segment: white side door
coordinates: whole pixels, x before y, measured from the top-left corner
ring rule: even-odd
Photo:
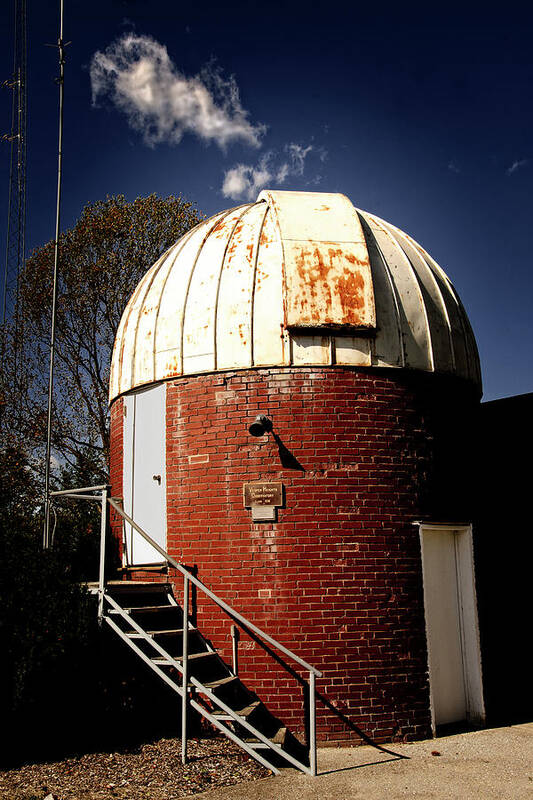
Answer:
[[[470,526],[455,526],[420,524],[429,674],[433,726],[465,720],[481,722],[485,717],[482,687],[481,661],[477,616],[471,531]]]
[[[166,551],[166,384],[158,384],[125,397],[123,485],[124,509],[141,528]],[[128,564],[134,565],[162,563],[165,559],[131,526],[126,524],[126,560]]]

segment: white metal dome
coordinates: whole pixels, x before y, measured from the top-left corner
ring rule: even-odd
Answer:
[[[111,365],[110,400],[137,387],[184,375],[267,366],[341,365],[403,368],[454,374],[481,386],[478,352],[468,318],[448,277],[421,246],[400,230],[369,213],[355,209],[347,197],[342,194],[263,191],[256,201],[217,214],[188,232],[147,271],[129,301],[118,328]]]

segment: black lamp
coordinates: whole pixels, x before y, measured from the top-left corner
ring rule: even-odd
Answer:
[[[252,436],[259,437],[272,430],[273,426],[272,420],[268,416],[264,415],[257,415],[255,419],[248,428],[249,432]]]

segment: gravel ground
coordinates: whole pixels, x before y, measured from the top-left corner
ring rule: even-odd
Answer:
[[[228,741],[220,738],[189,739],[188,748],[189,762],[184,768],[181,762],[181,740],[174,738],[159,740],[130,750],[110,753],[91,753],[58,761],[28,764],[18,768],[0,772],[0,800],[44,800],[49,794],[56,800],[173,800],[214,788],[257,780],[272,774]]]

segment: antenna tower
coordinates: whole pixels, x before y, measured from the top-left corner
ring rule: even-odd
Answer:
[[[25,261],[26,182],[26,125],[27,117],[26,94],[27,37],[26,30],[26,0],[14,0],[14,53],[12,77],[4,82],[3,86],[12,90],[12,120],[10,133],[5,134],[2,139],[10,143],[10,171],[5,262],[2,301],[2,324],[11,317],[18,328],[19,323],[20,281]]]

